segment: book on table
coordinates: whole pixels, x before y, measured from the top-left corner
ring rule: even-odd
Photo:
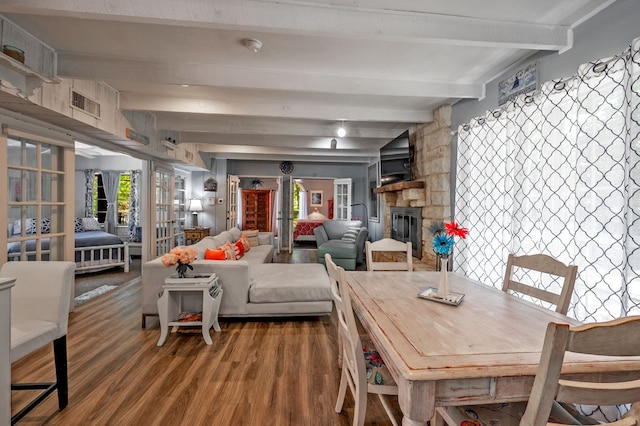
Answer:
[[[185,311],[178,314],[173,321],[174,322],[193,322],[202,321],[202,312]]]

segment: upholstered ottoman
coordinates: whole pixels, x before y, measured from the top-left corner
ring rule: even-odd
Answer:
[[[333,240],[329,240],[322,244],[317,250],[318,262],[325,265],[325,254],[329,253],[332,259],[337,265],[342,267],[346,270],[356,270],[357,246],[352,242],[339,239],[335,239]]]

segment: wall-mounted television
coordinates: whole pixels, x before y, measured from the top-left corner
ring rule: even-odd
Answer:
[[[384,186],[390,184],[401,181],[408,181],[412,180],[411,169],[413,158],[413,147],[409,143],[409,133],[408,130],[397,137],[385,145],[380,150],[380,184]]]

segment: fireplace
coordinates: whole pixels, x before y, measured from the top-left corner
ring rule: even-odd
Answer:
[[[421,260],[422,254],[422,207],[390,207],[391,225],[391,238],[404,242],[411,242],[412,246],[412,256]]]

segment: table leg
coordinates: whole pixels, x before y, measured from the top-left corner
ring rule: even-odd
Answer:
[[[162,346],[166,340],[168,332],[168,302],[169,296],[168,291],[163,291],[157,302],[159,317],[161,334],[159,339],[156,346]]]
[[[413,382],[402,379],[398,383],[398,399],[403,415],[402,426],[426,426],[428,421],[435,415],[435,382],[421,381]]]

